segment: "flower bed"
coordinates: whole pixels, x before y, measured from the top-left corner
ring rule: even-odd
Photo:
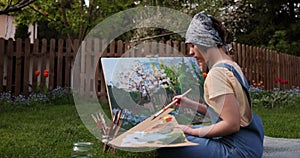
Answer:
[[[0,93],[0,104],[3,105],[22,105],[29,106],[45,104],[56,104],[73,103],[72,94],[67,90],[63,88],[59,87],[56,88],[50,91],[43,93],[32,92],[28,97],[27,97],[23,95],[15,96],[11,95],[11,93],[7,92]]]
[[[289,104],[293,104],[297,98],[300,98],[300,91],[299,87],[297,87],[287,90],[282,90],[278,88],[274,88],[273,90],[264,90],[263,85],[262,87],[258,87],[250,86],[251,97],[254,104],[263,106],[267,108],[273,108],[276,106],[283,106]]]

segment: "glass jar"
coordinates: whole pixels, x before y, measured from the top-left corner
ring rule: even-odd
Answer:
[[[72,158],[89,158],[93,157],[93,143],[89,142],[77,142],[73,144],[72,154]]]

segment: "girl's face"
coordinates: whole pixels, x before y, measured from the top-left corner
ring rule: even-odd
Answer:
[[[206,53],[205,53],[195,45],[191,44],[188,44],[189,50],[189,55],[193,56],[194,57],[199,61],[197,62],[206,62],[207,58],[205,56]]]

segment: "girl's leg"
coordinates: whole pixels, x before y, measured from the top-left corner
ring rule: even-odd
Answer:
[[[227,146],[220,141],[215,139],[209,138],[205,138],[190,136],[185,137],[190,141],[193,142],[200,144],[196,146],[175,147],[161,148],[157,150],[158,153],[160,158],[237,158],[241,157],[236,148]]]
[[[158,153],[161,158],[197,158],[202,157],[209,158],[218,157],[222,157],[224,156],[219,156],[220,151],[216,152],[216,150],[223,150],[222,147],[222,146],[219,142],[205,138],[195,137],[191,136],[187,136],[187,139],[192,142],[198,143],[200,145],[194,146],[176,147],[162,148],[158,149]]]

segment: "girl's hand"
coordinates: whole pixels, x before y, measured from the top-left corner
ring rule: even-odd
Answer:
[[[171,100],[174,100],[172,101],[177,100],[175,104],[177,106],[186,106],[186,102],[187,98],[181,95],[178,95],[172,98],[174,99]]]
[[[175,128],[179,128],[186,134],[190,134],[190,132],[192,129],[192,128],[186,125],[179,125],[179,124],[175,126]]]

